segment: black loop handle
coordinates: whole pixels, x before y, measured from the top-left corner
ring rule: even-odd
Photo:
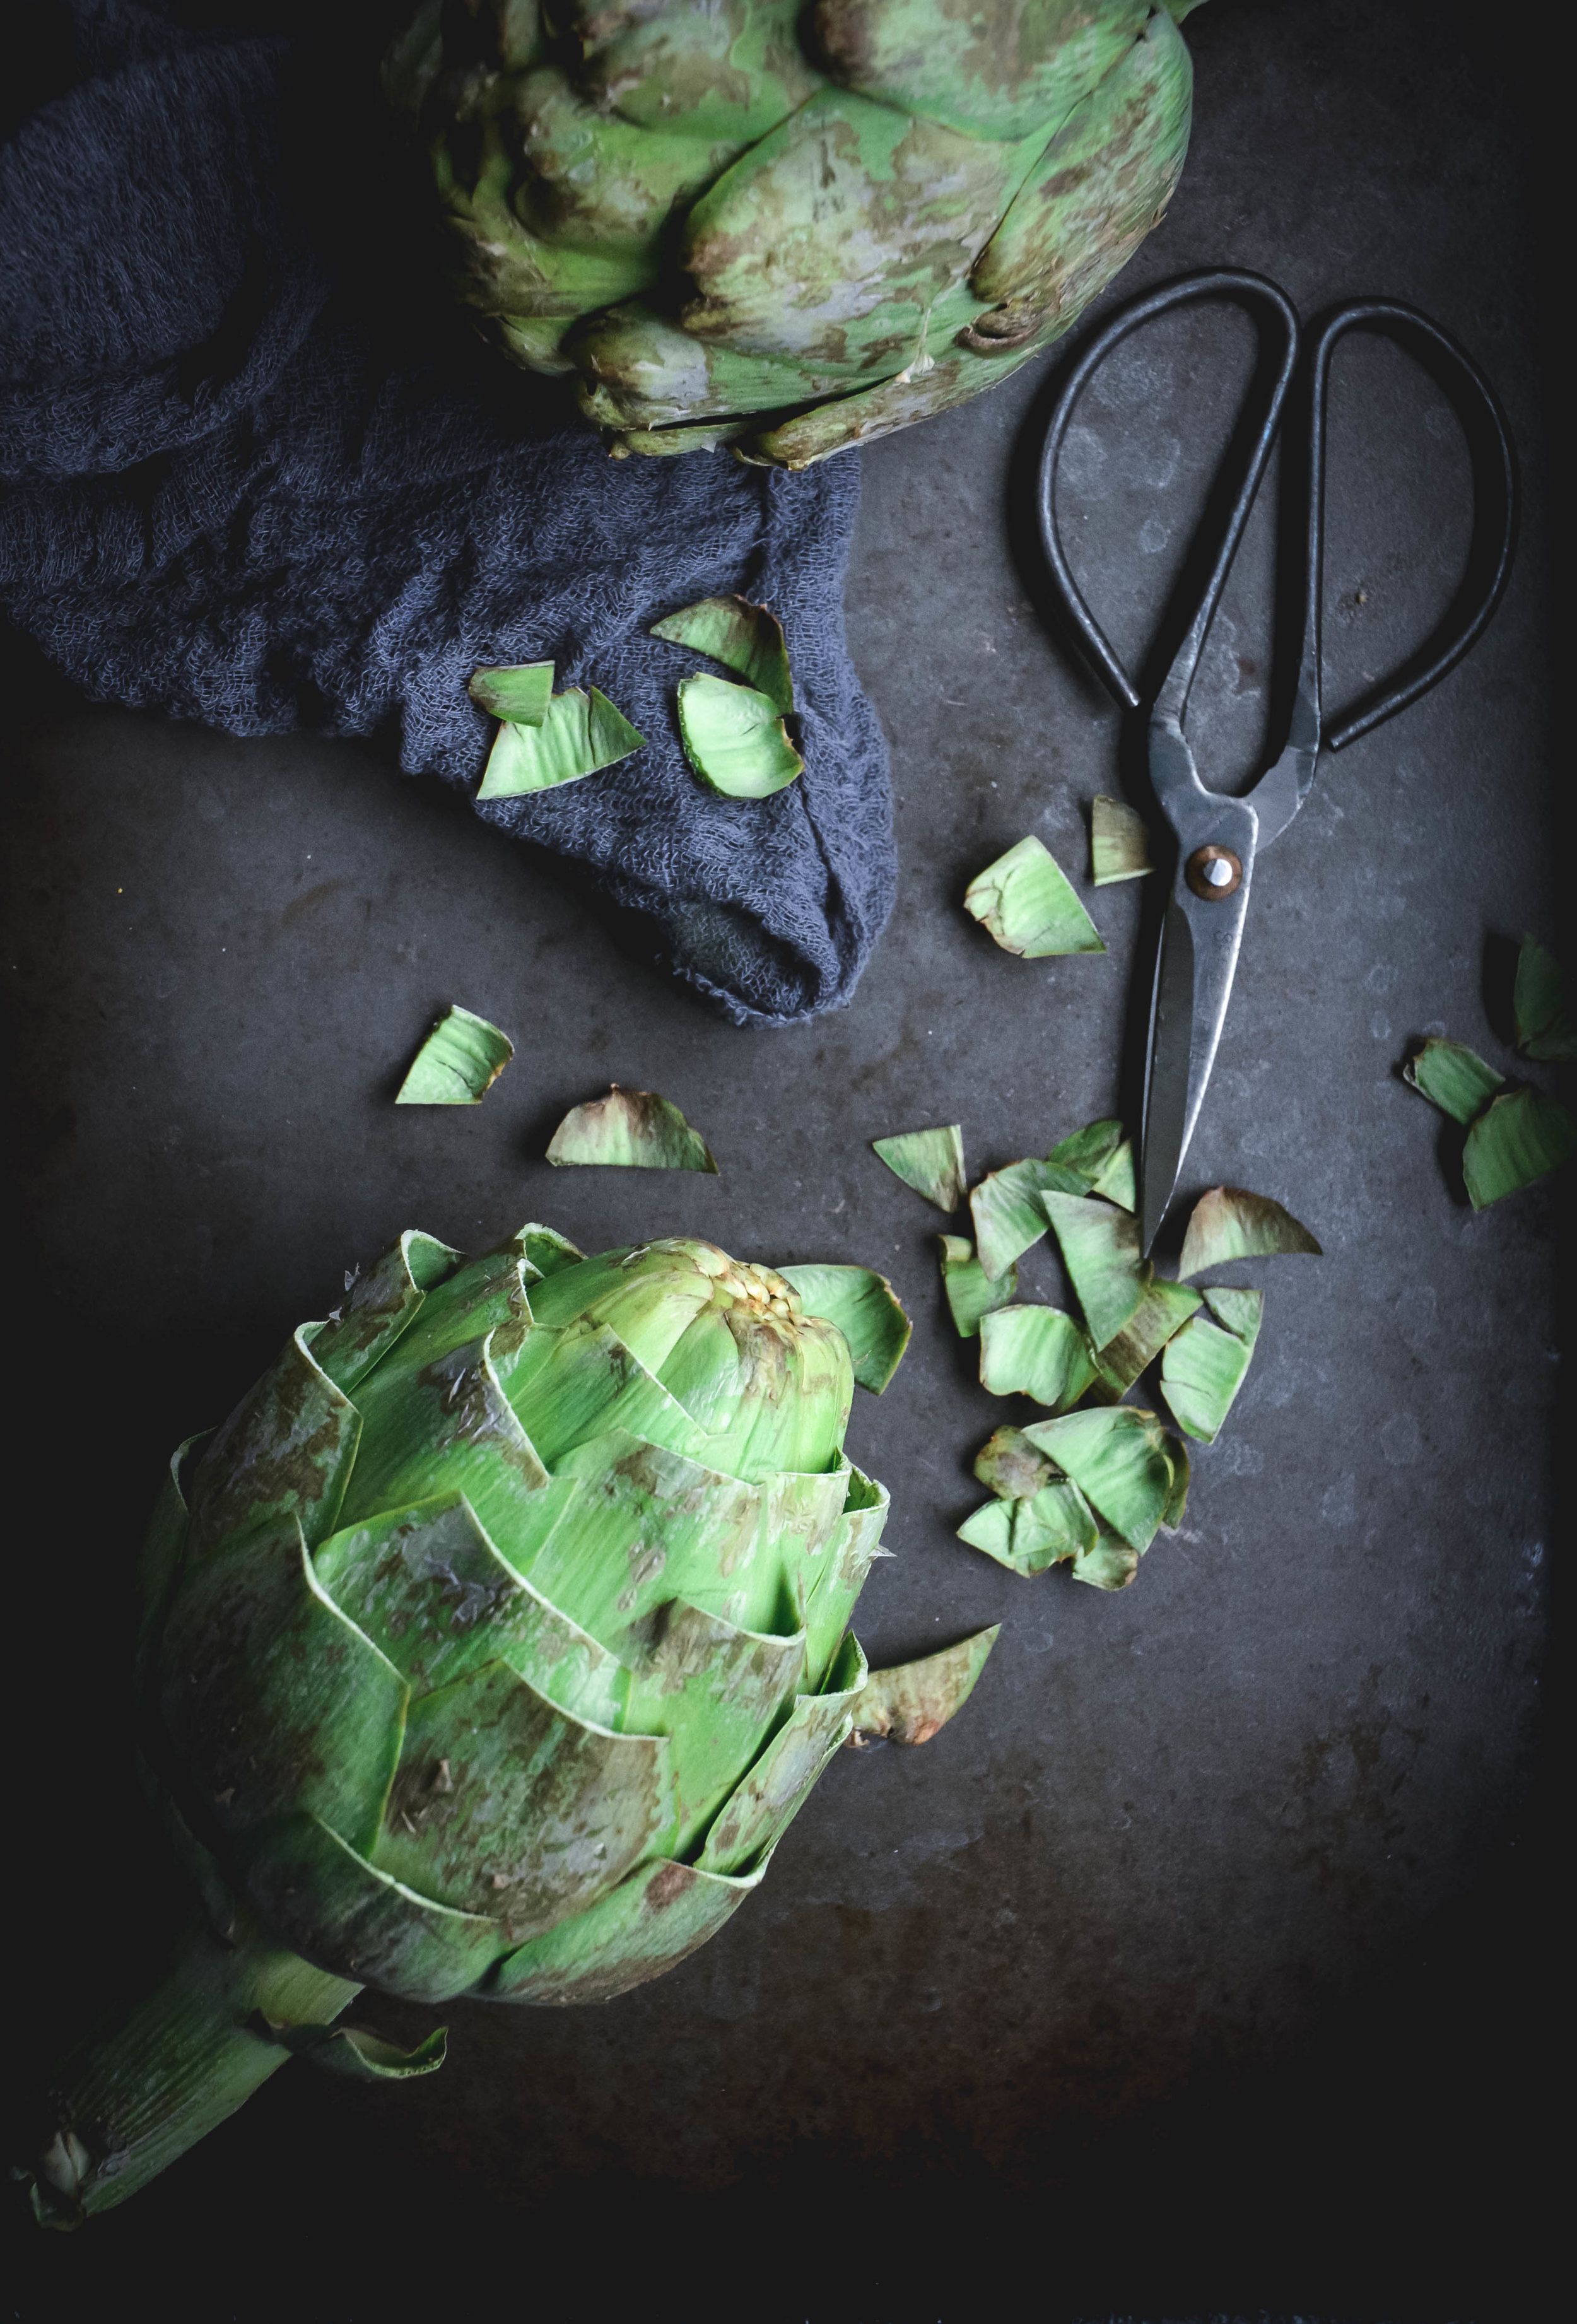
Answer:
[[[1504,595],[1515,551],[1519,520],[1519,482],[1515,452],[1502,407],[1486,378],[1457,340],[1417,309],[1393,300],[1364,299],[1344,303],[1318,320],[1309,356],[1310,429],[1309,524],[1305,628],[1298,693],[1319,712],[1326,412],[1331,361],[1337,343],[1350,329],[1368,329],[1396,340],[1430,372],[1452,405],[1467,441],[1473,476],[1473,529],[1463,580],[1443,622],[1415,658],[1335,721],[1323,734],[1325,746],[1338,751],[1416,701],[1452,670],[1480,635]]]
[[[1135,299],[1113,314],[1088,344],[1063,383],[1048,421],[1038,482],[1042,547],[1072,627],[1093,669],[1121,706],[1139,710],[1144,699],[1081,594],[1062,545],[1054,511],[1056,465],[1074,407],[1101,361],[1129,334],[1165,312],[1196,300],[1225,297],[1268,315],[1283,327],[1284,346],[1280,365],[1216,559],[1188,632],[1167,675],[1161,698],[1180,720],[1197,659],[1247,521],[1277,431],[1298,355],[1299,327],[1296,309],[1280,288],[1259,274],[1214,268],[1182,276]]]

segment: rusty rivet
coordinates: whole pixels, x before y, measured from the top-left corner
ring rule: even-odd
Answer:
[[[1222,900],[1233,894],[1241,884],[1242,866],[1240,857],[1230,849],[1213,844],[1198,848],[1187,860],[1185,869],[1186,882],[1193,892],[1205,900]]]

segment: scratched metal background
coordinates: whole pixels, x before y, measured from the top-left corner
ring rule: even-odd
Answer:
[[[1539,1887],[1529,1858],[1545,1648],[1559,1189],[1470,1214],[1438,1120],[1397,1078],[1408,1036],[1447,1029],[1505,1065],[1505,947],[1527,927],[1555,934],[1538,198],[1528,78],[1469,12],[1408,0],[1215,0],[1188,23],[1198,78],[1195,147],[1172,214],[1120,286],[1223,261],[1274,272],[1305,310],[1365,290],[1416,300],[1463,338],[1503,392],[1530,486],[1522,549],[1507,604],[1470,662],[1422,706],[1325,767],[1310,807],[1263,866],[1220,1065],[1186,1175],[1272,1192],[1316,1230],[1328,1255],[1245,1270],[1268,1295],[1257,1363],[1221,1444],[1198,1455],[1188,1519],[1121,1596],[1010,1577],[956,1542],[975,1447],[1000,1417],[938,1312],[931,1213],[871,1157],[873,1135],[959,1118],[973,1174],[1047,1144],[1120,1101],[1140,890],[1092,897],[1107,957],[1018,964],[958,909],[967,877],[1028,830],[1082,868],[1087,800],[1119,787],[1119,722],[1042,628],[1010,524],[1047,371],[871,450],[848,609],[853,651],[891,739],[903,872],[897,917],[852,1010],[797,1034],[729,1030],[622,954],[558,876],[367,750],[304,740],[248,743],[78,705],[14,653],[5,751],[13,1112],[11,1478],[51,1505],[10,1536],[14,1646],[53,1674],[12,1765],[13,1858],[49,1940],[22,1986],[32,2021],[145,1909],[147,1868],[116,1733],[125,1561],[166,1444],[219,1416],[296,1320],[332,1303],[343,1269],[411,1222],[472,1247],[540,1216],[591,1246],[683,1230],[764,1259],[851,1259],[888,1269],[917,1319],[912,1351],[887,1396],[859,1400],[849,1449],[893,1487],[891,1541],[859,1616],[876,1664],[1001,1620],[1002,1639],[967,1714],[926,1751],[849,1755],[819,1787],[750,1908],[679,1973],[603,2011],[454,2010],[448,2068],[411,2091],[363,2090],[293,2069],[133,2208],[71,2244],[23,2250],[20,2314],[59,2314],[125,2280],[160,2283],[173,2314],[239,2314],[303,2272],[359,2317],[441,2256],[464,2294],[529,2307],[546,2270],[574,2262],[587,2313],[734,2297],[757,2314],[994,2316],[1030,2264],[1038,2309],[1284,2304],[1388,2318],[1522,2315],[1538,2167],[1517,2123],[1536,2084]],[[1064,512],[1094,602],[1136,650],[1173,574],[1248,369],[1248,327],[1222,309],[1149,331],[1103,374],[1070,441]],[[1331,495],[1332,699],[1389,664],[1444,606],[1466,539],[1463,452],[1435,391],[1388,347],[1349,341],[1338,361]],[[611,1078],[665,1091],[711,1138],[721,1178],[551,1175],[539,1157],[560,1111]],[[1271,524],[1260,510],[1213,637],[1193,724],[1207,767],[1246,776],[1265,727]],[[426,1019],[456,999],[512,1029],[517,1060],[477,1113],[393,1113],[391,1091]]]

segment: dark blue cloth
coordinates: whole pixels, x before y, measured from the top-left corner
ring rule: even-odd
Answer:
[[[613,461],[555,386],[514,372],[479,342],[422,270],[419,204],[373,94],[368,45],[345,38],[217,28],[168,0],[22,0],[6,44],[46,60],[0,152],[0,606],[85,694],[252,735],[292,730],[389,738],[404,770],[474,789],[492,732],[465,691],[475,667],[553,658],[559,685],[597,683],[650,740],[616,768],[555,792],[479,807],[488,820],[580,864],[674,972],[739,1022],[791,1023],[846,1001],[890,909],[895,875],[885,745],[844,645],[841,586],[858,502],[857,455],[794,475],[745,467],[725,453]],[[803,715],[804,776],[768,802],[722,801],[698,786],[678,746],[673,687],[696,659],[647,635],[652,620],[698,597],[737,589],[772,606],[785,622]]]

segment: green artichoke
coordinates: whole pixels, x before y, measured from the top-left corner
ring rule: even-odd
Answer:
[[[1192,69],[1176,25],[1190,0],[428,0],[390,57],[384,79],[430,152],[456,286],[504,353],[532,370],[576,374],[581,406],[617,452],[674,453],[728,441],[745,460],[796,468],[965,401],[1065,332],[1160,218],[1181,172],[1190,123]]]
[[[409,2056],[337,2018],[364,1983],[424,2003],[463,1995],[538,2004],[604,2000],[670,1968],[716,1932],[760,1882],[781,1834],[850,1729],[867,1665],[846,1624],[879,1543],[889,1497],[843,1455],[853,1377],[845,1338],[779,1275],[694,1240],[661,1240],[586,1259],[550,1230],[531,1226],[474,1261],[420,1232],[406,1232],[327,1322],[305,1323],[222,1427],[177,1452],[147,1539],[138,1683],[141,1751],[164,1823],[203,1900],[163,1984],[60,2071],[33,2170],[40,2216],[62,2224],[118,2202],[231,2111],[293,2051],[377,2076],[431,2070],[442,2036]]]

